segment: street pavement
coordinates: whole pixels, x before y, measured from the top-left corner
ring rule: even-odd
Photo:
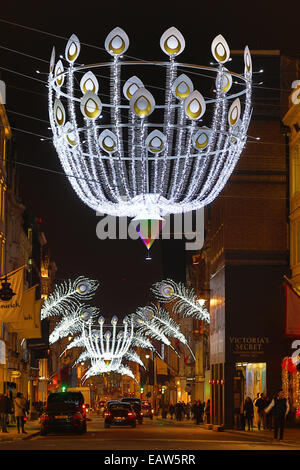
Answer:
[[[300,428],[286,428],[283,443],[273,442],[273,432],[268,430],[255,431],[225,430],[220,432],[206,429],[204,425],[197,425],[192,421],[187,420],[179,422],[172,420],[155,417],[153,421],[144,418],[144,423],[133,429],[125,427],[113,427],[104,430],[103,418],[96,415],[89,418],[88,425],[88,432],[82,435],[76,435],[69,433],[51,434],[41,437],[39,420],[29,421],[25,424],[26,434],[18,434],[16,426],[9,425],[7,433],[0,433],[0,450],[115,450],[150,450],[239,450],[243,451],[272,450],[278,450],[300,451]]]

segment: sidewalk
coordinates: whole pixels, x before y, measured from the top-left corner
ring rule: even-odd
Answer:
[[[39,434],[40,430],[40,424],[39,420],[34,420],[32,421],[27,421],[25,424],[24,428],[27,434],[18,434],[16,425],[10,424],[7,427],[7,433],[0,432],[0,442],[7,441],[18,440],[22,440],[27,439],[35,435]]]
[[[270,442],[273,440],[274,430],[259,430],[255,428],[251,431],[240,430],[232,429],[225,429],[221,432],[228,433],[243,436],[247,436],[249,440],[254,439],[261,440],[265,442]],[[195,429],[204,430],[208,432],[217,432],[212,430],[213,429],[209,430],[205,427],[205,423],[201,423],[200,425],[196,425],[194,419],[178,421],[174,419],[166,418],[162,419],[161,416],[156,416],[155,421],[159,424],[168,424],[175,423],[181,426],[193,426]],[[284,437],[283,441],[284,443],[298,446],[300,450],[300,427],[296,428],[292,428],[286,427],[284,430]]]

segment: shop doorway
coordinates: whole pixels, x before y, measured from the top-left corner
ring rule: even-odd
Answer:
[[[236,363],[236,370],[234,380],[234,427],[237,428],[244,429],[245,424],[244,421],[244,405],[246,397],[250,397],[253,402],[262,392],[266,395],[267,390],[266,383],[266,363],[240,363]],[[254,418],[253,423],[255,427],[257,424],[257,410],[254,405]]]
[[[266,382],[266,363],[236,363],[236,368],[238,375],[242,380],[241,393],[241,400],[244,404],[246,397],[250,397],[252,401],[256,399],[257,395],[263,393],[266,395],[267,391]]]

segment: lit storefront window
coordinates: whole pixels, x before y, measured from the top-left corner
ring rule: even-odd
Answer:
[[[266,394],[267,390],[266,383],[266,363],[236,363],[236,369],[240,371],[240,375],[242,376],[243,380],[242,388],[243,392],[243,402],[248,395],[252,400],[258,396],[256,395],[262,393]]]

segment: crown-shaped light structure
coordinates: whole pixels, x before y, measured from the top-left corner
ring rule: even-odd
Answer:
[[[105,325],[105,318],[101,315],[98,320],[98,328],[94,327],[92,322],[88,321],[86,326],[82,330],[82,343],[85,349],[84,354],[84,358],[90,359],[90,366],[82,380],[84,381],[89,377],[102,373],[115,372],[128,375],[134,378],[130,369],[126,367],[123,363],[124,358],[128,353],[131,346],[134,333],[134,326],[133,321],[130,321],[128,317],[124,318],[122,326],[118,325],[118,318],[114,315],[111,320],[111,325]],[[81,356],[78,361],[82,360]]]
[[[230,48],[222,35],[217,35],[210,46],[215,63],[208,66],[186,64],[178,61],[178,57],[185,49],[185,39],[177,29],[171,26],[160,38],[160,48],[169,59],[161,61],[130,60],[125,55],[129,46],[129,39],[125,31],[117,27],[107,35],[104,46],[111,58],[109,62],[84,65],[77,63],[80,50],[79,38],[73,34],[66,45],[65,54],[66,64],[60,59],[56,61],[54,47],[51,55],[49,79],[49,112],[54,144],[64,170],[73,188],[84,203],[95,210],[111,215],[133,217],[139,220],[159,220],[166,215],[199,209],[213,201],[224,187],[235,166],[246,143],[251,111],[252,62],[248,46],[244,48],[244,69],[242,74],[231,72],[225,67],[230,59]]]

